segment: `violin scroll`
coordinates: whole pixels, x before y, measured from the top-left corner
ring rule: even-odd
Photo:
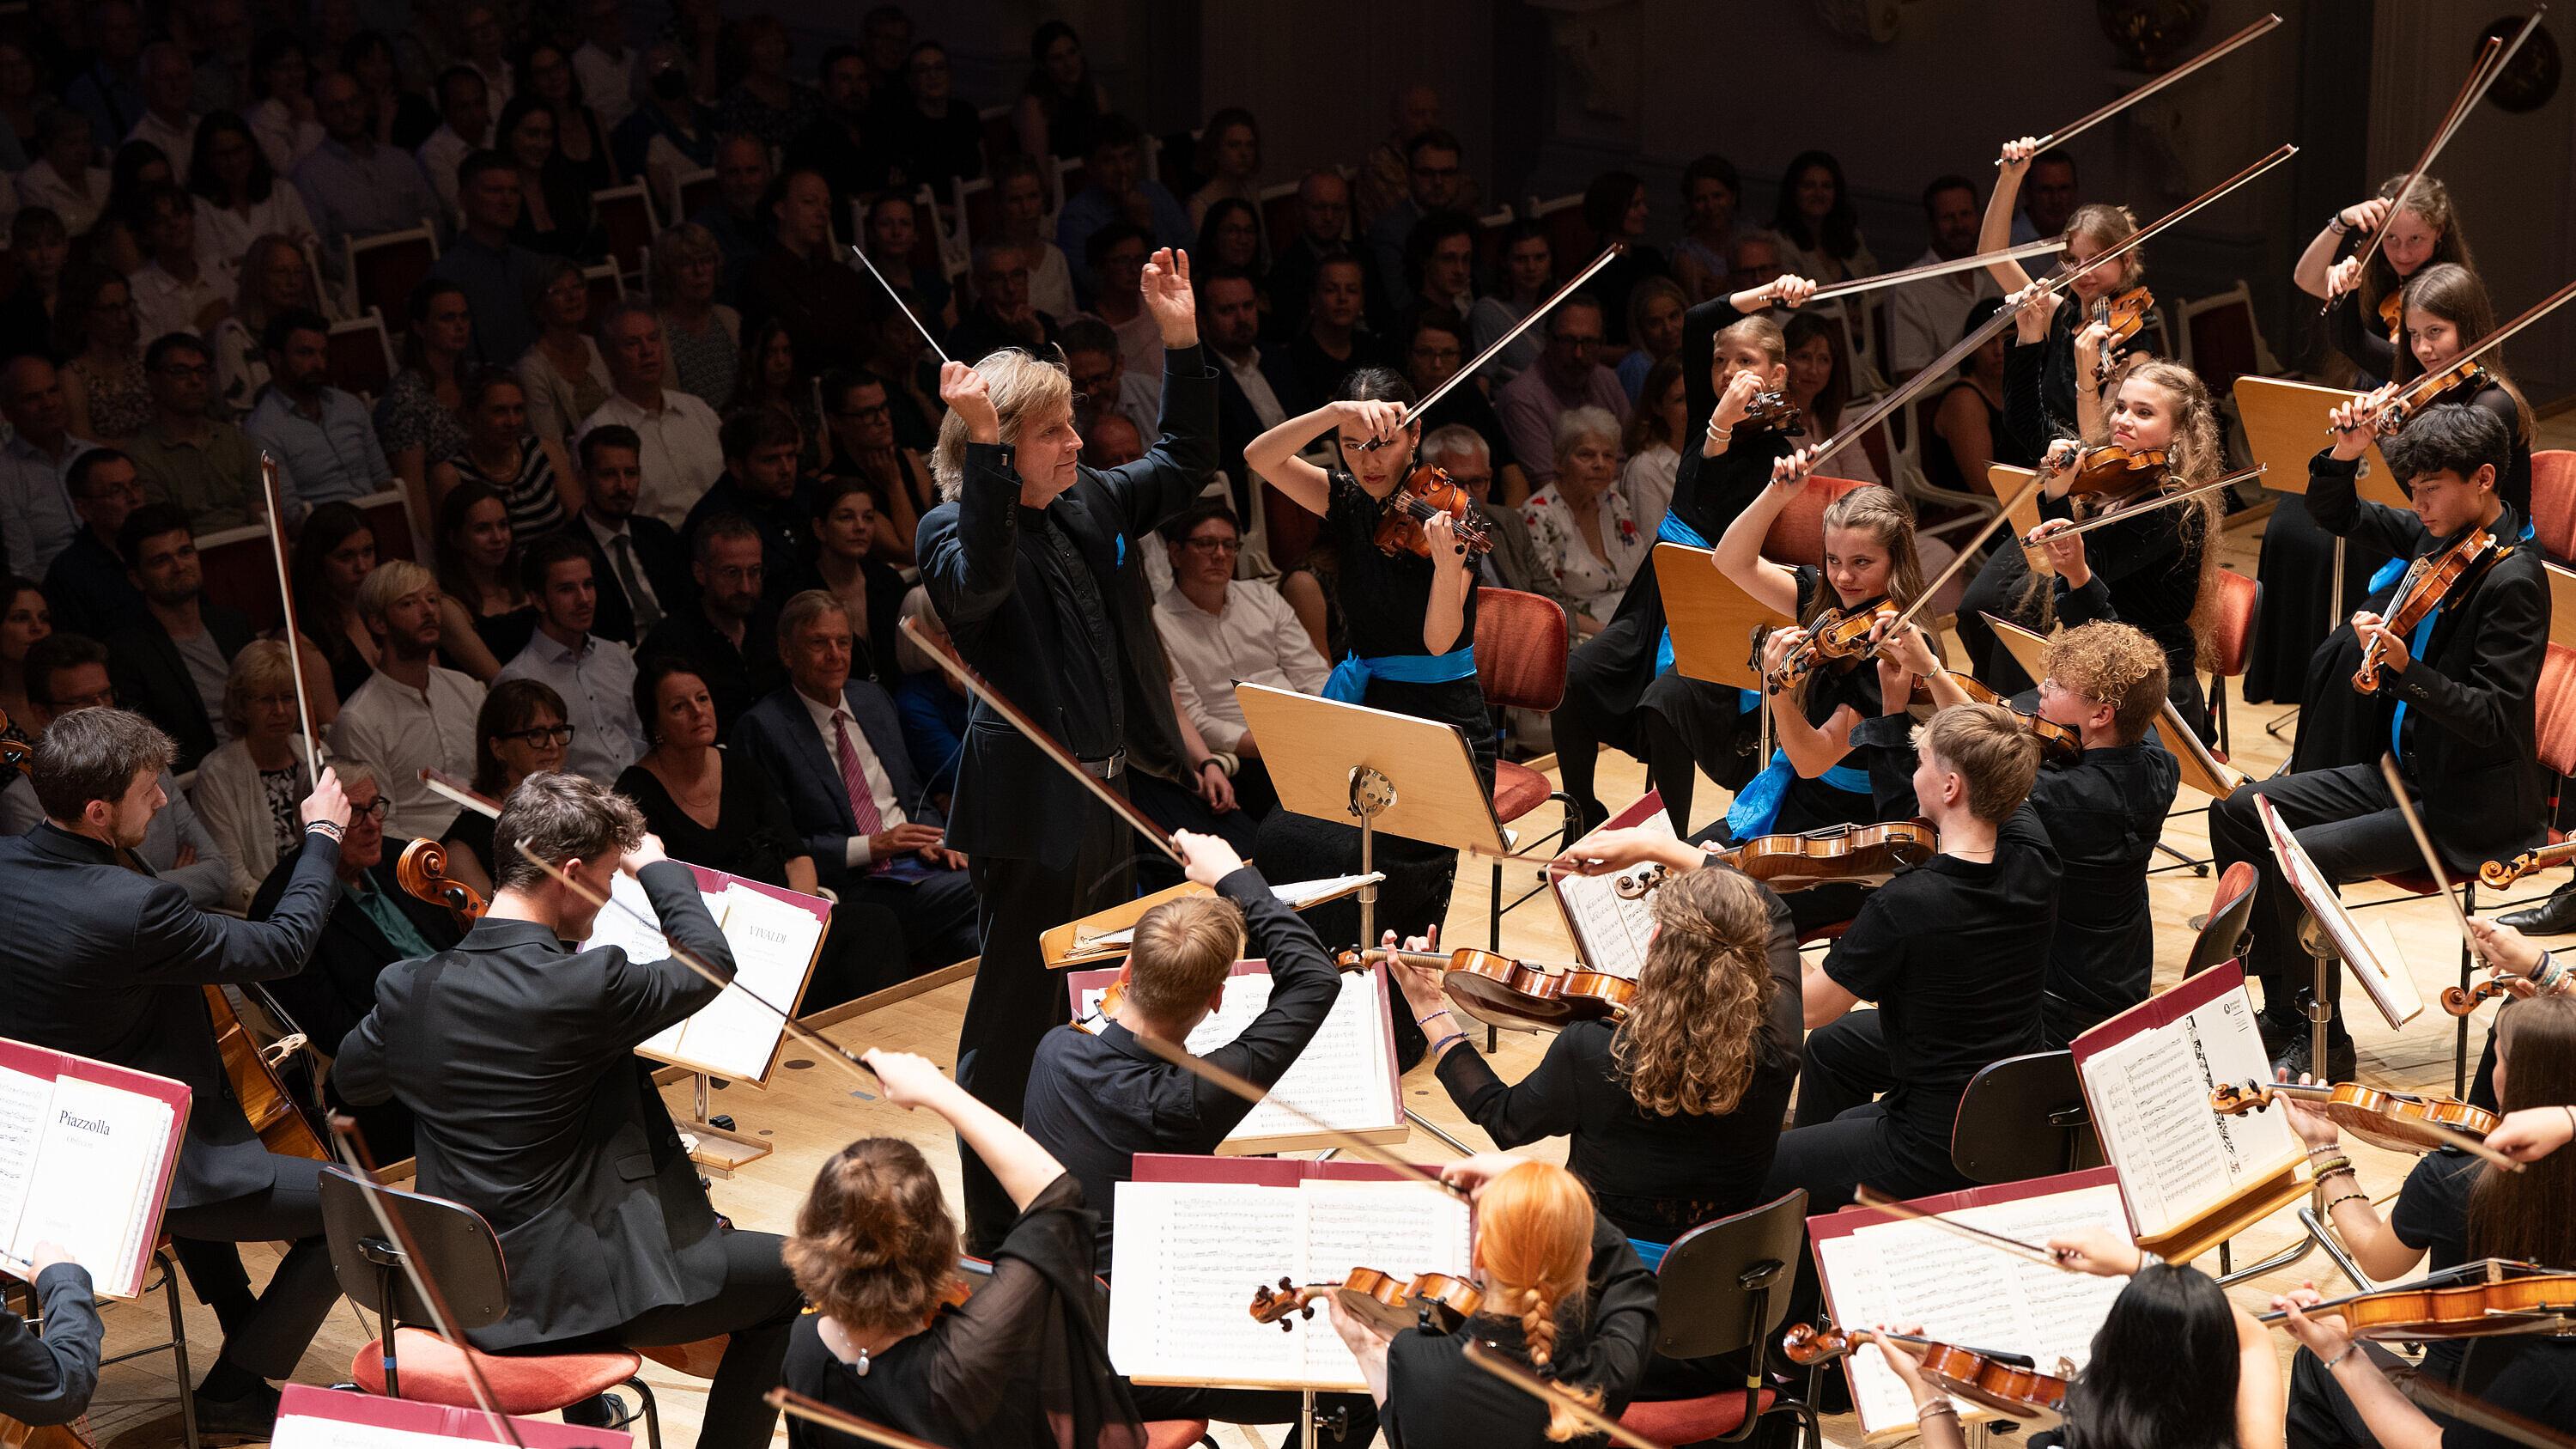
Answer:
[[[1668,866],[1656,862],[1631,873],[1614,877],[1612,885],[1614,891],[1621,899],[1635,900],[1642,899],[1662,885],[1669,874]]]
[[[1294,1326],[1286,1321],[1291,1315],[1311,1320],[1315,1312],[1313,1299],[1339,1285],[1324,1285],[1300,1288],[1291,1276],[1283,1275],[1275,1288],[1269,1284],[1256,1285],[1248,1311],[1256,1323],[1277,1323],[1284,1332],[1292,1331]]]
[[[2274,1095],[2265,1084],[2257,1081],[2248,1081],[2243,1083],[2220,1083],[2212,1089],[2210,1096],[2211,1109],[2216,1114],[2233,1116],[2267,1109]]]
[[[1805,1322],[1791,1326],[1784,1334],[1781,1345],[1784,1355],[1799,1366],[1809,1366],[1849,1353],[1854,1345],[1844,1331],[1830,1328],[1820,1330]]]
[[[2122,349],[2139,335],[2146,317],[2156,304],[2152,292],[2144,286],[2135,286],[2096,302],[2092,320],[2106,327],[2108,334],[2096,359],[2095,368],[2096,386],[2108,385]]]
[[[418,899],[446,907],[456,918],[460,926],[469,928],[486,910],[486,901],[469,885],[444,874],[447,858],[443,843],[423,837],[405,846],[396,863],[396,879],[401,888]]]
[[[2439,998],[2440,1005],[2446,1013],[2456,1017],[2467,1016],[2485,1002],[2509,996],[2517,1000],[2528,999],[2537,993],[2537,987],[2525,977],[2498,976],[2466,988],[2451,986],[2443,989]]]

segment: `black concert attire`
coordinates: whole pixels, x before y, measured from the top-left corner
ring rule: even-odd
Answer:
[[[1677,831],[1689,832],[1696,768],[1734,789],[1762,765],[1748,755],[1759,732],[1740,690],[1684,677],[1668,664],[1667,625],[1651,550],[1603,630],[1577,648],[1569,661],[1566,693],[1550,720],[1564,790],[1584,813],[1583,826],[1595,826],[1610,813],[1594,792],[1598,749],[1606,743],[1643,759]],[[1726,452],[1712,460],[1700,451],[1719,397],[1707,366],[1683,368],[1690,425],[1685,431],[1673,499],[1657,540],[1711,547],[1767,484],[1774,464],[1794,443],[1773,432],[1740,428]],[[1742,317],[1723,296],[1689,309],[1680,356],[1708,359],[1717,333]]]
[[[1800,962],[1787,904],[1763,888],[1771,923],[1768,958],[1775,994],[1756,1040],[1749,1083],[1734,1110],[1718,1115],[1658,1115],[1633,1098],[1612,1052],[1617,1029],[1607,1021],[1575,1022],[1559,1031],[1539,1065],[1518,1083],[1505,1085],[1469,1040],[1444,1055],[1436,1072],[1453,1101],[1505,1151],[1556,1135],[1570,1138],[1567,1167],[1590,1188],[1601,1213],[1631,1240],[1668,1244],[1695,1226],[1759,1205],[1756,1190],[1768,1170],[1801,1057]]]
[[[1093,1217],[1071,1172],[1042,1189],[1018,1217],[993,1255],[992,1271],[963,1306],[942,1307],[928,1327],[871,1356],[865,1371],[836,1357],[820,1335],[820,1314],[803,1314],[792,1332],[782,1373],[786,1387],[830,1406],[951,1449],[1011,1449],[1054,1444],[1144,1449],[1136,1404],[1107,1360],[1104,1303],[1094,1280]],[[861,1440],[791,1418],[787,1438],[792,1449],[856,1449]]]
[[[64,1261],[35,1276],[32,1286],[43,1330],[0,1303],[0,1414],[30,1426],[72,1424],[86,1412],[97,1380],[103,1328],[96,1311],[91,1278],[78,1264]]]
[[[2468,1260],[2467,1225],[2469,1197],[2484,1164],[2467,1153],[2444,1147],[2424,1155],[2411,1170],[2388,1214],[2387,1227],[2401,1243],[2427,1254],[2414,1277],[2450,1269]],[[2286,1426],[2288,1441],[2302,1449],[2370,1449],[2376,1443],[2346,1394],[2315,1354],[2303,1348],[2294,1356],[2289,1375]],[[2426,1342],[2420,1365],[2403,1365],[2405,1375],[2457,1386],[2471,1340],[2439,1337]],[[2361,1347],[2386,1371],[2402,1365],[2395,1355],[2367,1341]]]
[[[387,969],[378,982],[376,1007],[340,1043],[334,1072],[347,1099],[362,1105],[398,1100],[415,1114],[419,1190],[469,1206],[489,1220],[512,1267],[508,1312],[468,1337],[484,1352],[676,1345],[731,1335],[708,1394],[701,1449],[752,1449],[769,1443],[776,1415],[761,1399],[774,1384],[802,1298],[780,1257],[781,1237],[722,1226],[636,1045],[711,1003],[722,989],[674,959],[638,963],[614,946],[582,951],[539,922],[484,916],[454,949]],[[643,867],[638,878],[667,937],[726,980],[734,959],[687,866],[665,860]]]
[[[688,561],[675,531],[661,520],[637,513],[618,521],[625,547],[602,543],[592,525],[599,515],[575,516],[562,531],[584,547],[592,562],[596,591],[596,611],[592,634],[634,647],[652,632],[652,624],[691,607],[696,592]],[[639,603],[645,607],[646,619],[639,622]],[[629,569],[638,589],[628,587]]]
[[[2543,842],[2545,799],[2535,754],[2535,693],[2547,641],[2548,589],[2539,552],[2524,543],[2465,578],[2409,639],[2410,660],[2402,672],[2381,671],[2379,692],[2365,704],[2383,750],[2393,747],[2425,827],[2448,869],[2460,873]],[[2254,796],[2269,798],[2325,878],[2338,884],[2421,868],[2421,856],[2375,762],[2274,776],[2213,805],[2209,818],[2211,846],[2219,866],[2251,860],[2262,874],[2247,961],[2263,981],[2270,1036],[2306,1032],[2296,1001],[2313,968],[2297,937],[2304,910],[2283,882],[2255,808]],[[2328,529],[2408,559],[2436,552],[2452,540],[2432,538],[2414,513],[2360,500],[2355,489],[2357,465],[2322,452],[2310,463],[2311,510]],[[2519,538],[2522,518],[2508,507],[2491,529],[2501,541]],[[2329,1045],[2350,1042],[2338,1012]],[[2329,998],[2340,998],[2343,973],[2329,973]]]
[[[1547,1449],[1548,1407],[1465,1360],[1464,1349],[1470,1340],[1486,1343],[1529,1368],[1519,1314],[1507,1308],[1499,1314],[1477,1314],[1457,1333],[1437,1334],[1410,1327],[1394,1335],[1387,1348],[1387,1391],[1379,1422],[1392,1449]],[[1658,1323],[1656,1281],[1614,1223],[1596,1212],[1586,1292],[1559,1305],[1557,1341],[1548,1376],[1571,1387],[1601,1389],[1603,1414],[1617,1419],[1644,1378]]]
[[[132,864],[134,856],[44,822],[22,837],[0,840],[0,917],[21,924],[0,935],[0,995],[12,1003],[10,1034],[28,1042],[180,1080],[190,1088],[192,1104],[169,1192],[163,1227],[181,1244],[190,1275],[227,1324],[225,1344],[217,1367],[271,1380],[289,1377],[339,1294],[326,1245],[316,1183],[320,1160],[271,1154],[246,1118],[221,1060],[203,986],[276,980],[304,969],[337,894],[338,842],[324,833],[310,833],[269,921],[253,923],[195,909],[181,889]],[[254,1308],[230,1243],[273,1241],[293,1242]]]
[[[1215,463],[1215,374],[1196,345],[1166,349],[1162,436],[1142,460],[1105,471],[1080,466],[1076,483],[1041,510],[1024,507],[1010,447],[968,443],[962,494],[923,517],[915,549],[928,595],[966,662],[1114,790],[1123,790],[1130,748],[1175,761],[1181,756],[1167,667],[1141,591],[1118,588],[1119,572],[1138,567],[1145,535],[1192,503]],[[978,893],[981,960],[961,1031],[957,1080],[987,1104],[1017,1121],[1038,1041],[1069,1016],[1063,984],[1044,968],[1036,939],[1041,931],[1132,897],[1137,842],[1121,820],[979,700],[971,709],[948,828],[948,845],[969,855]],[[1013,1207],[988,1170],[970,1155],[962,1164],[970,1250],[994,1248],[1014,1217]]]
[[[1991,862],[1943,854],[1901,873],[1868,898],[1820,967],[1835,984],[1877,1008],[1857,1010],[1809,1034],[1794,1129],[1782,1136],[1762,1198],[1804,1187],[1813,1212],[1847,1206],[1861,1183],[1903,1198],[1968,1187],[1951,1162],[1950,1145],[1959,1099],[1972,1075],[1995,1061],[2040,1050],[2041,1010],[2062,879],[2058,856],[2035,811],[2026,803],[2000,825]]]
[[[754,607],[738,645],[706,612],[702,601],[692,599],[668,615],[648,633],[635,655],[638,664],[664,654],[686,661],[706,686],[717,717],[719,742],[732,741],[735,723],[760,699],[787,685],[787,674],[776,645],[776,607],[765,600]],[[854,660],[854,671],[862,673],[871,661],[868,653],[858,652]]]
[[[2007,424],[2002,407],[1970,380],[1953,381],[1941,400],[1964,389],[1973,395],[1986,414],[1993,463],[2035,469],[2040,453],[2025,447]],[[1988,479],[1967,480],[1946,441],[1928,429],[1920,455],[1928,480],[1936,489],[1981,496],[1987,491]]]

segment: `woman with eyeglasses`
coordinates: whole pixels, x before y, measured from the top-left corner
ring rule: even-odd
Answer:
[[[223,722],[228,739],[200,762],[189,794],[199,817],[231,866],[230,909],[243,910],[276,862],[299,847],[303,828],[298,809],[312,787],[304,737],[296,720],[296,699],[288,649],[282,641],[262,639],[245,646],[234,659],[223,699]]]
[[[612,391],[605,363],[588,325],[590,302],[587,280],[573,262],[557,259],[545,268],[530,300],[530,311],[539,328],[537,339],[515,364],[525,390],[529,427],[540,439],[567,444],[584,419],[606,402]]]
[[[651,259],[651,293],[663,331],[672,387],[694,394],[722,415],[732,404],[740,361],[742,318],[736,308],[716,300],[723,267],[722,251],[713,234],[695,223],[684,222],[664,230],[655,238]]]
[[[68,429],[73,436],[105,443],[133,436],[149,424],[155,412],[138,343],[138,326],[130,289],[123,275],[93,267],[65,282],[56,321],[55,354],[67,359],[59,372]]]
[[[837,370],[822,379],[822,398],[826,409],[827,455],[821,471],[825,478],[845,478],[863,483],[875,501],[877,517],[875,556],[898,568],[914,563],[914,538],[921,517],[937,504],[936,488],[929,467],[918,451],[899,445],[890,394],[882,379],[865,371]]]
[[[476,793],[499,802],[530,775],[562,770],[573,733],[566,707],[558,692],[539,680],[522,678],[499,682],[486,695],[475,720],[476,758],[471,784]],[[448,873],[490,899],[495,819],[471,809],[461,811],[442,839],[449,855]]]

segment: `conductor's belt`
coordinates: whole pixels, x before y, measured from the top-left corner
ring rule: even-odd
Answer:
[[[1076,761],[1085,774],[1104,781],[1117,778],[1126,768],[1126,751],[1120,750],[1105,758],[1099,759],[1080,759]]]

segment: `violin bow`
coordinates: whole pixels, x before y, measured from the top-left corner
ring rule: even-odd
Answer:
[[[2453,888],[2447,872],[2442,865],[2409,795],[2407,787],[2393,753],[2382,752],[2380,771],[2438,890],[2450,910],[2465,947],[2482,961],[2484,953],[2475,935],[2471,921]]]
[[[1085,770],[1077,758],[1027,715],[981,678],[980,674],[932,640],[919,628],[915,620],[906,618],[898,626],[934,664],[1002,718],[1130,826],[1175,863],[1186,868],[1187,862],[1172,837],[1127,799]]]
[[[2069,1271],[2068,1264],[2053,1250],[1954,1220],[1939,1213],[1923,1210],[1862,1185],[1857,1191],[1856,1200],[1862,1206],[1887,1213],[1896,1218],[1923,1222],[1984,1246],[2061,1271]]]
[[[1284,1097],[1273,1096],[1269,1091],[1174,1044],[1140,1033],[1133,1038],[1159,1058],[1185,1069],[1246,1102],[1257,1105],[1267,1100],[1295,1117],[1316,1133],[1332,1138],[1337,1145],[1411,1180],[1467,1201],[1470,1194],[1367,1141],[1318,1118]]]
[[[2495,350],[2514,335],[2529,328],[2576,295],[2576,281],[2571,281],[2550,294],[2524,312],[2467,347],[2445,367],[2427,373],[2401,388],[2397,398],[2402,401],[2410,400],[2413,393],[2434,379],[2447,376],[2469,361]]]
[[[324,1121],[341,1164],[349,1169],[380,1230],[400,1253],[400,1266],[408,1282],[430,1314],[435,1333],[457,1355],[476,1404],[494,1431],[495,1439],[519,1449],[528,1449],[510,1418],[499,1411],[491,1386],[456,1323],[445,1296],[421,1266],[424,1256],[406,1221],[386,1208],[374,1164],[352,1117],[333,1111]],[[391,1320],[392,1305],[379,1305],[380,1319]]]
[[[2178,82],[2282,24],[2282,18],[2274,12],[2250,24],[2209,50],[2163,75],[2083,116],[2036,139],[2035,152],[2063,144],[2102,121]]]
[[[434,791],[489,818],[497,820],[502,804],[473,789],[469,783],[447,772],[430,767],[423,767],[418,773],[419,780]]]
[[[1596,1431],[1631,1449],[1667,1449],[1586,1403],[1561,1386],[1542,1379],[1508,1359],[1487,1342],[1470,1338],[1464,1349],[1465,1358],[1483,1371],[1545,1404],[1560,1407]]]
[[[2064,236],[2053,236],[1996,250],[1948,260],[1926,263],[1818,287],[1803,305],[1972,270],[2007,261],[2016,261],[2058,251],[2066,244]]]
[[[2155,497],[2051,532],[2036,530],[2022,537],[2023,546],[2041,547],[2050,540],[2077,536],[2144,513],[2219,491],[2238,483],[2258,479],[2266,473],[2267,465],[2257,464],[2251,467],[2184,490],[2162,492]]]
[[[321,739],[305,686],[301,645],[303,638],[296,612],[279,469],[273,453],[262,450],[259,468],[280,592],[281,616],[286,638],[298,723],[305,733],[307,770],[315,787],[321,779]]]
[[[2576,1444],[2575,1436],[2503,1410],[2428,1375],[2410,1384],[2409,1395],[2423,1407],[2533,1449],[2569,1449]]]
[[[892,1430],[861,1417],[825,1404],[781,1386],[770,1389],[763,1401],[785,1415],[891,1449],[945,1449],[940,1445]]]
[[[1574,294],[1579,288],[1625,250],[1625,243],[1613,241],[1582,270],[1526,315],[1500,337],[1408,409],[1395,428],[1399,432],[1419,421],[1442,397],[1469,378],[1518,337]],[[1389,444],[1388,439],[1370,439],[1363,447],[1371,452]]]
[[[884,277],[861,247],[854,243],[847,246],[848,253],[861,263],[921,336],[932,352],[943,364],[953,361],[923,323],[911,310],[900,294]]]
[[[1881,639],[1892,635],[1910,624],[1950,580],[1956,577],[1987,540],[2010,521],[2012,512],[2041,489],[2052,475],[2035,472],[2012,497],[1986,519],[1938,576],[1918,594],[1881,634]]]

